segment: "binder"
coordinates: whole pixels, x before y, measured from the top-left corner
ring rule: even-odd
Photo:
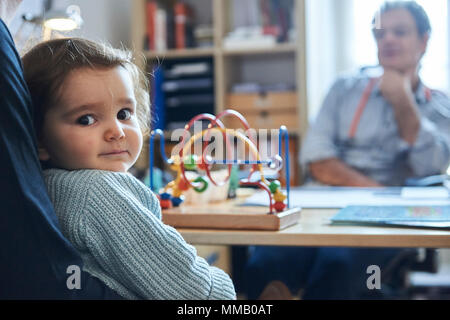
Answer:
[[[154,1],[148,1],[146,5],[146,29],[147,33],[148,43],[149,50],[155,50],[155,29],[156,17],[156,13],[158,9],[157,3]]]
[[[182,49],[186,48],[186,36],[185,38],[186,33],[187,9],[186,5],[181,2],[177,2],[174,7],[175,23],[175,48],[178,49]]]
[[[164,91],[162,90],[162,86],[164,82],[164,72],[161,67],[158,67],[153,70],[154,75],[154,79],[152,89],[153,96],[152,107],[152,127],[151,125],[152,130],[158,129],[165,130],[165,108],[164,104],[165,98]]]

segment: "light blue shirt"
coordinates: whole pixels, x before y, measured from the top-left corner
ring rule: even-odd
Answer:
[[[420,116],[420,129],[414,144],[410,145],[402,139],[399,133],[392,106],[382,95],[377,82],[371,93],[358,125],[355,137],[351,140],[349,133],[351,124],[364,91],[369,82],[369,77],[362,75],[352,77],[340,78],[334,83],[325,100],[315,122],[311,127],[303,143],[300,158],[301,164],[308,177],[308,163],[331,158],[338,158],[351,167],[365,175],[384,185],[402,185],[406,178],[427,176],[441,173],[446,170],[450,162],[450,99],[444,94],[438,91],[431,90],[431,100],[427,100],[424,85],[420,82],[415,94]]]

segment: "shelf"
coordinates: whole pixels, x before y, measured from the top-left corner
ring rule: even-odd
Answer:
[[[170,59],[175,58],[184,58],[206,56],[213,56],[217,52],[222,52],[225,56],[244,55],[266,54],[289,53],[296,53],[297,48],[295,43],[281,43],[271,47],[251,48],[225,49],[219,50],[221,49],[215,50],[213,47],[203,48],[173,49],[165,51],[158,52],[152,51],[145,51],[145,55],[147,59],[156,58],[166,58]]]
[[[232,0],[185,0],[198,14],[198,24],[206,24],[212,27],[211,47],[190,48],[182,49],[170,49],[162,51],[144,50],[147,29],[146,10],[146,4],[148,0],[133,0],[133,12],[132,41],[137,60],[142,70],[147,71],[152,69],[157,64],[172,65],[177,59],[195,62],[196,58],[212,60],[212,67],[214,87],[214,114],[218,114],[228,108],[229,88],[236,83],[259,83],[266,85],[281,83],[295,84],[296,101],[292,106],[295,111],[291,113],[297,118],[298,122],[296,126],[291,124],[289,128],[289,136],[295,140],[291,142],[296,149],[292,164],[299,163],[297,158],[301,139],[304,135],[308,126],[308,111],[306,56],[306,0],[293,0],[294,6],[292,10],[292,24],[295,28],[294,37],[289,39],[290,42],[277,43],[263,47],[253,46],[248,41],[241,46],[237,43],[229,43],[232,47],[223,47],[229,33],[234,29],[233,22],[230,18],[231,9],[234,4],[241,6],[240,2]],[[166,142],[170,139],[172,131],[165,130],[163,138]],[[293,169],[296,177],[295,181],[300,182],[300,173]],[[172,1],[163,1],[160,3],[172,3]],[[248,119],[252,114],[247,114]],[[276,0],[280,2],[285,0]]]
[[[245,55],[266,54],[289,53],[295,53],[297,49],[297,45],[294,43],[281,43],[271,47],[251,48],[226,49],[223,49],[223,54],[227,56],[240,55]]]
[[[147,59],[158,58],[166,58],[170,59],[177,58],[188,58],[213,56],[215,51],[213,47],[206,48],[197,48],[177,49],[173,49],[165,51],[158,52],[152,51],[145,51],[145,55]]]

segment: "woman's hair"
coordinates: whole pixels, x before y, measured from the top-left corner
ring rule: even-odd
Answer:
[[[414,18],[419,36],[422,37],[426,34],[431,34],[431,27],[430,22],[428,16],[423,7],[414,1],[390,1],[384,3],[380,8],[377,14],[381,15],[386,12],[396,9],[404,9],[408,11],[412,16]],[[376,19],[376,15],[373,20],[373,25],[375,25]]]
[[[33,116],[35,129],[40,140],[43,124],[46,113],[50,107],[56,105],[60,97],[60,89],[64,81],[71,72],[80,68],[105,69],[121,66],[128,71],[133,81],[135,98],[137,102],[137,116],[142,133],[147,135],[149,128],[150,101],[148,90],[148,81],[144,73],[133,63],[132,54],[126,50],[115,49],[108,45],[94,42],[86,39],[76,38],[65,38],[52,40],[40,43],[25,54],[22,59],[24,70],[25,80],[30,91],[33,105]]]

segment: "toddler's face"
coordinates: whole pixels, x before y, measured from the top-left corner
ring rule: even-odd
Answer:
[[[59,103],[49,109],[45,115],[41,145],[39,149],[39,156],[42,161],[50,160],[53,166],[70,170],[81,169],[95,169],[119,172],[125,172],[136,162],[142,147],[142,135],[136,114],[136,103],[133,87],[133,83],[128,71],[122,67],[95,70],[84,68],[72,71],[61,86]]]

